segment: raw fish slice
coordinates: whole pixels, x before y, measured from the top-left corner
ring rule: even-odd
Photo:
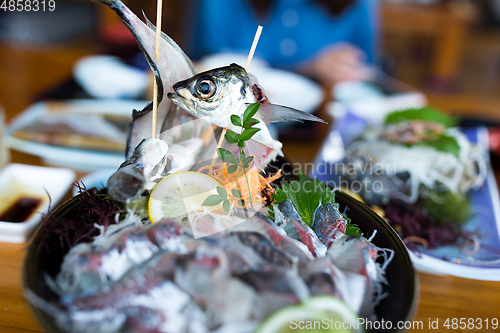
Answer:
[[[319,240],[328,248],[329,248],[334,240],[345,235],[347,224],[347,222],[338,209],[338,205],[334,204],[325,204],[317,207],[314,213],[313,217],[312,228],[318,236]]]
[[[278,268],[270,265],[265,271],[258,271],[252,270],[238,275],[239,278],[257,291],[258,295],[254,309],[256,318],[263,319],[273,312],[282,307],[299,303],[302,300],[310,296],[309,289],[301,277],[295,272]]]
[[[203,307],[207,316],[207,324],[208,328],[213,329],[221,325],[232,322],[251,320],[256,294],[255,290],[232,276],[226,253],[220,248],[214,248],[202,242],[198,242],[199,245],[195,252],[182,256],[178,257],[175,273],[175,281],[183,290],[187,291],[198,304]]]
[[[161,277],[148,275],[142,276],[138,270],[137,275],[129,277],[120,283],[116,284],[107,291],[99,295],[77,300],[69,307],[70,313],[68,325],[71,332],[87,332],[91,331],[102,332],[112,332],[133,330],[134,327],[156,327],[161,332],[189,332],[191,327],[203,328],[206,324],[206,319],[203,313],[186,293],[170,281],[164,281]],[[197,332],[209,332],[205,329]],[[176,302],[164,301],[170,299]]]
[[[137,227],[123,233],[107,250],[103,252],[103,262],[101,268],[101,272],[105,274],[106,278],[115,281],[119,279],[130,269],[152,257],[159,249],[154,242],[151,241],[146,228]]]
[[[313,257],[306,245],[301,242],[287,236],[283,229],[282,229],[266,217],[260,213],[257,213],[243,222],[227,230],[228,233],[235,232],[257,232],[265,236],[269,239],[280,249],[289,255],[297,258],[299,262],[306,262],[312,259]]]
[[[235,236],[230,236],[228,237],[215,237],[217,238],[207,237],[203,238],[203,241],[208,241],[212,244],[216,244],[224,249],[228,258],[228,262],[231,274],[236,275],[259,267],[265,265],[265,263],[262,257],[250,247],[245,245]]]
[[[157,222],[147,229],[148,236],[153,243],[160,248],[169,252],[178,253],[182,254],[188,251],[186,244],[190,241],[191,237],[185,235],[183,228],[178,224],[169,219],[165,219]]]
[[[151,242],[147,234],[147,230],[143,228],[133,228],[123,232],[107,249],[98,249],[86,243],[82,243],[75,247],[65,256],[61,267],[61,271],[57,279],[57,284],[60,289],[59,293],[72,295],[81,294],[92,294],[99,291],[99,288],[112,282],[120,279],[127,271],[146,260],[150,258],[159,250],[157,246]]]
[[[290,199],[288,199],[274,206],[275,218],[275,223],[282,228],[283,228],[288,235],[293,238],[299,240],[306,245],[310,252],[316,257],[320,257],[325,256],[327,249],[321,242],[318,237],[312,229],[308,227],[306,223],[301,218]]]
[[[365,238],[361,236],[345,236],[334,240],[328,251],[328,255],[330,259],[336,266],[345,271],[351,272],[363,275],[372,280],[377,280],[377,272],[375,266],[375,260],[377,257],[378,249]]]
[[[215,331],[212,333],[236,333],[234,332],[243,333],[254,333],[257,328],[259,324],[260,323],[256,320],[252,320],[254,321],[241,321],[227,324],[219,328]]]
[[[92,252],[92,245],[88,243],[81,243],[76,246],[64,257],[60,272],[57,277],[55,284],[53,288],[59,295],[84,293],[85,292],[91,294],[97,292],[101,285],[106,279],[101,272],[100,268],[102,264],[102,254]]]
[[[142,21],[133,13],[120,0],[94,0],[97,2],[106,5],[116,12],[116,13],[133,34],[141,51],[144,55],[150,66],[155,76],[158,87],[158,110],[157,133],[162,129],[162,125],[173,105],[173,103],[165,96],[172,88],[175,83],[193,76],[195,72],[191,61],[174,41],[164,33],[162,33],[160,60],[157,63],[155,54],[156,38],[156,32],[152,24],[147,25]],[[148,104],[142,111],[134,113],[133,122],[128,145],[127,158],[130,156],[134,148],[145,138],[151,137],[152,119],[152,104]]]
[[[352,309],[367,317],[373,313],[373,309],[385,295],[383,292],[383,284],[387,283],[385,276],[385,268],[392,259],[393,251],[385,249],[380,249],[375,246],[368,240],[361,236],[344,236],[334,240],[328,251],[328,256],[334,265],[343,271],[346,276],[346,293],[350,294],[350,298],[354,301],[359,298],[359,291],[364,290],[364,301],[360,304],[359,309]],[[366,287],[365,289],[360,289],[361,282],[357,282],[358,276],[360,276],[364,279]],[[375,261],[380,254],[384,258],[384,262],[380,264]]]
[[[330,295],[340,297],[342,296],[335,281],[338,280],[337,270],[331,266],[331,263],[327,257],[323,257],[321,258],[317,258],[301,266],[300,273],[306,282],[310,290],[312,296],[319,295]]]
[[[301,275],[304,279],[310,289],[311,295],[321,295],[326,294],[338,297],[344,301],[353,311],[363,316],[370,316],[372,312],[372,304],[373,298],[371,293],[372,289],[369,280],[360,274],[343,271],[337,267],[330,261],[328,257],[322,257],[314,260],[303,266],[300,271]]]
[[[237,277],[255,293],[252,298],[251,319],[262,319],[280,307],[297,303],[309,296],[308,288],[298,273],[295,258],[293,260],[285,253],[274,245],[268,238],[257,232],[233,232],[227,237],[222,235],[203,238],[202,241],[206,241],[211,245],[223,248],[225,252],[229,271],[224,272]],[[212,281],[208,284],[200,286],[201,290],[209,293],[205,297],[218,298],[214,293],[218,287],[224,288],[223,283],[230,283],[225,275],[219,273],[218,276],[222,283]],[[207,265],[213,264],[212,260],[195,271],[201,274]],[[230,305],[236,307],[237,303],[233,301]],[[221,267],[227,263],[221,261]],[[239,302],[250,300],[246,298]]]
[[[287,269],[291,269],[295,266],[296,258],[292,258],[288,255],[279,249],[266,237],[259,233],[249,232],[239,232],[234,234],[243,244],[252,248],[256,252],[265,260],[270,264]]]
[[[189,236],[185,236],[179,226],[170,220],[163,220],[147,228],[141,226],[131,227],[113,236],[110,243],[105,247],[97,247],[87,243],[80,244],[72,249],[65,257],[61,266],[61,271],[57,279],[57,283],[60,293],[73,295],[84,294],[91,294],[99,291],[99,288],[120,279],[130,270],[148,260],[161,250],[177,253],[184,253],[188,251],[186,247],[191,239]]]

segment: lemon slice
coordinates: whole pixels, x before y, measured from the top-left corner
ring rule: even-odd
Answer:
[[[159,221],[164,218],[172,218],[173,220],[187,224],[187,217],[188,213],[203,209],[202,204],[207,197],[213,194],[217,194],[217,187],[221,185],[213,178],[205,174],[196,172],[184,171],[180,171],[168,175],[161,180],[155,187],[151,193],[148,206],[149,217],[152,223]]]
[[[336,297],[328,296],[316,296],[308,299],[300,304],[283,308],[274,313],[260,324],[255,333],[276,333],[325,332],[349,333],[352,332],[364,332],[364,328],[358,324],[358,316],[342,301]]]

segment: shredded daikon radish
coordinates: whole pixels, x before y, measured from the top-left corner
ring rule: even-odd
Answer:
[[[399,193],[398,197],[413,204],[418,198],[421,185],[430,190],[440,189],[451,191],[455,193],[464,193],[481,185],[484,181],[487,171],[481,148],[472,145],[462,133],[455,129],[446,130],[446,135],[454,137],[460,146],[460,153],[458,159],[454,154],[436,150],[431,147],[418,145],[408,146],[392,143],[380,139],[380,130],[370,129],[365,134],[362,140],[353,142],[347,150],[347,156],[361,156],[371,167],[363,169],[373,173],[377,172],[383,173],[396,183],[401,183],[397,176],[407,172],[410,176],[404,187],[408,188],[408,193]]]

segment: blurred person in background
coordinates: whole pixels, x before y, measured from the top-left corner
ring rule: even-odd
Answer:
[[[267,61],[271,66],[296,71],[316,79],[325,85],[347,80],[364,80],[368,74],[367,65],[374,63],[377,59],[379,42],[379,8],[378,0],[200,0],[196,26],[190,53],[196,58],[219,52],[241,52],[247,54],[259,23],[264,27],[255,55]]]

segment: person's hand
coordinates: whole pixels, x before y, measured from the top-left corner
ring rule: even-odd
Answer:
[[[307,70],[308,74],[325,84],[329,85],[333,85],[341,81],[356,80],[363,80],[367,79],[368,73],[368,68],[364,61],[365,55],[361,49],[351,44],[344,43],[325,47],[322,51],[320,51],[310,64]]]

